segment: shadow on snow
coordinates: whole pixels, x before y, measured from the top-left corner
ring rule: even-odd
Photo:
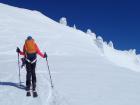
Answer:
[[[7,82],[0,82],[0,86],[10,86],[14,87],[25,90],[26,86],[25,88],[25,85],[22,84],[24,82],[21,82],[21,85],[19,83]]]

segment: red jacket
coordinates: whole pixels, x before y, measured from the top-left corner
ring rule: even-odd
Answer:
[[[37,54],[41,56],[43,58],[44,58],[44,54],[40,51],[36,43],[35,46],[37,50]],[[20,55],[22,55],[26,56],[25,51],[25,44],[23,47],[23,51],[24,52],[20,51]]]

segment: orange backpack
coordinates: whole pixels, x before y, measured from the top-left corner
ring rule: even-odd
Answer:
[[[27,52],[29,54],[36,53],[37,51],[36,45],[33,39],[29,40],[26,40],[24,45],[25,47],[25,52]]]

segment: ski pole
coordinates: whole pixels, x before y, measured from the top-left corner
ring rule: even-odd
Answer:
[[[49,74],[51,85],[52,88],[54,88],[52,80],[51,74],[48,61],[46,56],[47,67],[48,67]]]
[[[21,79],[20,76],[21,78],[20,73],[20,64],[19,57],[19,53],[17,53],[18,55],[18,62],[19,74],[19,83],[21,87]]]

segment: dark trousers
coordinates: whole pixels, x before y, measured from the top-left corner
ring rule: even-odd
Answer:
[[[26,69],[27,73],[26,78],[26,89],[29,90],[30,90],[31,82],[32,84],[32,88],[34,92],[36,88],[36,75],[35,70],[36,66],[36,62],[32,64],[28,62],[26,62]]]

